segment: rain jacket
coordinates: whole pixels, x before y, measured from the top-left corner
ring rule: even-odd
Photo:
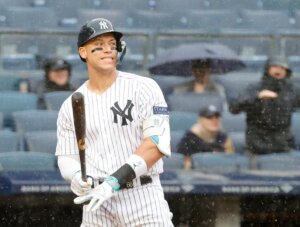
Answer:
[[[261,154],[281,152],[288,152],[293,146],[293,136],[291,132],[291,117],[295,107],[300,107],[300,97],[296,94],[296,90],[288,77],[282,80],[279,80],[265,74],[262,78],[260,82],[248,86],[246,90],[233,101],[232,99],[228,109],[233,113],[236,114],[240,112],[246,112],[247,116],[246,143],[249,151],[256,154]],[[263,100],[258,98],[258,93],[265,89],[276,92],[278,94],[278,98]]]

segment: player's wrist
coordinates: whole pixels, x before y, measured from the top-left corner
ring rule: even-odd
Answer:
[[[129,158],[126,162],[133,170],[135,173],[136,178],[137,178],[145,174],[148,170],[147,165],[144,159],[141,157],[135,154],[134,154],[129,157]]]
[[[121,186],[117,178],[113,176],[110,176],[106,177],[104,181],[112,188],[114,192],[119,191],[121,188]]]

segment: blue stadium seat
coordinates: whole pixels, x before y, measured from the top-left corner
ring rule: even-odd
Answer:
[[[246,117],[245,113],[235,114],[233,114],[227,111],[224,111],[222,114],[222,124],[223,128],[226,133],[235,132],[243,132],[243,134],[246,130]]]
[[[19,78],[16,76],[0,76],[0,90],[3,91],[17,91],[19,90],[19,86],[20,78]]]
[[[58,111],[63,103],[72,93],[71,91],[57,91],[53,92],[45,93],[44,96],[46,107],[46,109],[51,110]]]
[[[2,68],[5,70],[35,70],[37,69],[37,65],[36,56],[33,54],[14,54],[10,55],[4,55],[2,58]]]
[[[0,101],[1,105],[0,106],[0,110],[4,115],[4,127],[11,127],[12,125],[12,113],[17,111],[24,110],[32,110],[37,109],[37,95],[33,93],[22,93],[14,91],[3,91],[1,92],[0,93]]]
[[[229,139],[230,137],[232,141],[234,146],[235,152],[241,154],[245,154],[246,146],[245,132],[230,132],[229,134],[228,132]]]
[[[165,157],[163,158],[164,166],[164,170],[181,169],[183,169],[184,159],[184,155],[179,153],[172,153],[170,157]]]
[[[170,127],[172,131],[175,131],[180,130],[184,131],[188,129],[194,124],[196,123],[198,116],[198,114],[193,112],[172,111],[171,111],[170,112]]]
[[[295,144],[295,149],[300,150],[300,112],[295,112],[294,114],[293,112],[292,119],[292,125],[291,129],[294,136]]]
[[[249,165],[249,162],[247,157],[239,154],[233,154],[219,153],[206,152],[202,153],[197,153],[192,155],[193,169],[198,170],[206,172],[216,172],[220,173],[237,172],[241,170],[248,169]]]
[[[32,152],[33,151],[45,152],[46,153],[55,154],[57,139],[55,130],[51,130],[53,131],[40,131],[26,132],[24,136],[25,137],[25,141],[28,151]]]
[[[22,152],[8,152],[0,153],[0,170],[3,171],[55,171],[56,169],[55,160],[56,160],[54,155],[40,152],[26,152],[20,151]]]
[[[289,152],[290,153],[275,153],[271,154],[259,155],[257,157],[258,168],[261,170],[278,171],[299,171],[300,169],[300,158],[297,158]]]
[[[18,111],[13,113],[12,115],[14,123],[15,129],[18,132],[23,133],[33,131],[54,130],[56,130],[56,124],[58,115],[58,111],[42,110],[25,110],[23,111]]]
[[[210,104],[211,104],[215,105],[221,112],[223,109],[223,100],[220,96],[209,93],[203,93],[199,94],[195,93],[186,93],[182,94],[172,94],[168,96],[167,101],[169,106],[169,110],[172,111],[182,111],[198,113],[201,108]]]
[[[66,62],[67,61],[71,64],[73,72],[79,71],[83,71],[86,70],[86,65],[80,58],[78,54],[70,54],[72,55],[67,55],[65,58]]]
[[[188,2],[180,0],[172,0],[171,4],[169,0],[149,0],[148,2],[150,9],[157,11],[174,12],[178,13],[191,9],[202,9],[207,5],[207,1],[205,0],[189,0]]]
[[[0,112],[0,130],[2,130],[3,129],[4,117],[2,112]]]
[[[52,8],[44,7],[32,7],[28,6],[30,7],[8,7],[7,20],[7,25],[14,28],[39,29],[46,29],[53,28],[57,27],[58,22],[57,17],[54,10]]]
[[[17,133],[9,130],[0,130],[0,152],[6,152],[15,151],[19,150],[21,140],[21,136]]]
[[[208,8],[215,9],[225,9],[238,10],[245,9],[258,10],[262,8],[262,4],[261,1],[257,0],[250,0],[252,1],[244,0],[225,0],[227,1],[221,0],[208,0],[207,3],[206,2]]]
[[[179,76],[165,75],[153,75],[151,78],[155,80],[158,84],[163,92],[165,96],[165,98],[172,93],[173,93],[174,87],[177,85],[179,85],[192,80],[192,78],[190,77]]]
[[[181,140],[183,136],[185,133],[186,132],[182,130],[178,130],[176,131],[171,131],[171,151],[172,153],[177,152],[177,146]]]

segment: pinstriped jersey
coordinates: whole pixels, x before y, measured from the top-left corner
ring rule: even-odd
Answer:
[[[86,129],[86,166],[87,174],[95,178],[104,177],[113,173],[125,163],[129,156],[133,154],[143,141],[143,133],[142,129],[143,121],[153,115],[156,107],[166,108],[167,104],[160,88],[153,79],[119,71],[115,81],[104,93],[98,94],[90,91],[87,87],[87,82],[76,90],[84,95],[85,103]],[[56,150],[56,155],[77,155],[78,151],[73,121],[73,114],[72,109],[71,96],[64,101],[59,112],[57,123],[57,136],[58,140]],[[163,170],[162,160],[158,160],[149,171],[146,175],[153,175],[161,173]]]

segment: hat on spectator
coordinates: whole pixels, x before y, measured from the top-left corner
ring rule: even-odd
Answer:
[[[44,65],[44,70],[47,71],[54,71],[66,69],[69,71],[70,71],[71,67],[69,63],[63,59],[62,58],[54,57],[56,58],[52,58],[48,59]]]
[[[206,106],[200,109],[199,116],[201,117],[205,117],[220,116],[221,114],[217,107],[214,105],[210,105]]]

